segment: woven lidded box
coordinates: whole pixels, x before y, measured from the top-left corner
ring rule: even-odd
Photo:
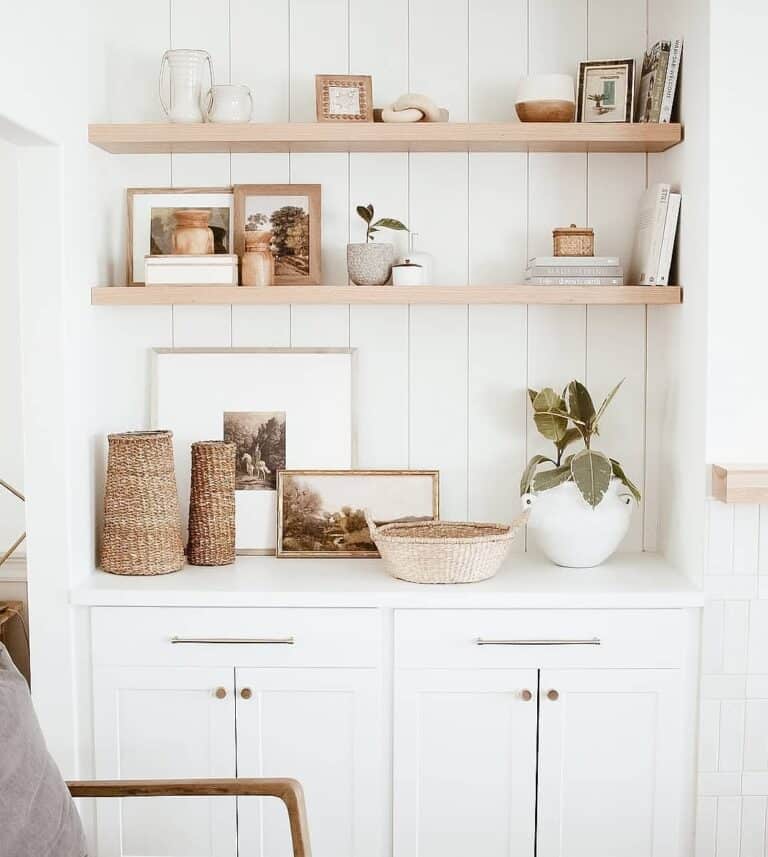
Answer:
[[[594,229],[587,227],[578,227],[573,223],[569,227],[557,228],[553,230],[553,256],[594,256]]]

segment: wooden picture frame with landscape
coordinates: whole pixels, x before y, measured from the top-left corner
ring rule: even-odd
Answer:
[[[282,470],[277,477],[277,558],[376,558],[380,556],[371,540],[365,518],[366,508],[378,525],[398,521],[435,520],[439,518],[439,471],[433,470]],[[296,502],[299,495],[307,498],[305,510],[293,510],[293,520],[288,520],[288,505]],[[342,482],[329,490],[328,480]],[[324,481],[327,494],[321,493]],[[354,484],[344,486],[344,480]],[[408,479],[412,483],[406,488]]]
[[[234,186],[234,251],[241,259],[244,252],[246,231],[264,226],[272,232],[271,243],[275,257],[275,273],[273,282],[275,286],[285,285],[316,286],[321,284],[322,271],[321,260],[321,184],[251,184]],[[299,215],[308,234],[304,239],[299,253],[280,253],[281,237],[275,238],[275,229],[284,230],[283,218],[275,219],[277,215],[287,210],[302,208],[305,216]],[[258,199],[263,203],[263,211],[258,203]]]

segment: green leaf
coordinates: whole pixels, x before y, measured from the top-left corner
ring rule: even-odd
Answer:
[[[556,463],[546,456],[538,454],[531,458],[521,478],[520,489],[521,496],[529,492],[533,477],[537,467],[542,463],[547,462],[554,464]]]
[[[551,489],[571,479],[572,475],[570,465],[562,465],[562,466],[550,469],[540,471],[534,475],[532,483],[532,488],[534,492],[539,492]]]
[[[578,428],[569,428],[565,433],[561,440],[556,444],[561,453],[571,444],[581,439],[582,435]]]
[[[357,214],[367,223],[371,222],[373,215],[373,211],[372,206],[365,207],[367,206],[357,205],[356,210]]]
[[[527,392],[528,392],[528,396],[531,403],[532,405],[535,400],[538,394],[538,391],[534,390],[530,387]]]
[[[398,220],[387,218],[382,218],[373,225],[375,226],[379,226],[393,230],[404,231],[409,231],[405,225]]]
[[[611,458],[610,461],[613,475],[623,483],[630,492],[636,501],[640,503],[641,499],[641,495],[639,490],[635,484],[628,478],[619,462]]]
[[[557,444],[565,435],[568,427],[568,417],[558,412],[565,404],[555,391],[550,388],[545,388],[539,392],[533,401],[534,421],[540,433],[546,438]]]
[[[612,467],[610,459],[601,453],[586,448],[574,456],[571,462],[571,473],[576,484],[585,501],[594,508],[601,502],[609,486],[612,474]]]
[[[591,397],[585,386],[578,381],[574,380],[569,383],[568,388],[568,395],[569,411],[573,419],[580,422],[584,425],[591,431],[595,415],[595,408]]]
[[[595,428],[605,412],[607,408],[622,385],[625,379],[622,379],[611,391],[601,404],[594,419]]]

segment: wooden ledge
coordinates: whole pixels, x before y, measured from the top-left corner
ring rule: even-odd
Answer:
[[[730,464],[726,465],[712,465],[712,494],[715,499],[728,503],[744,503],[755,504],[768,503],[768,464]]]

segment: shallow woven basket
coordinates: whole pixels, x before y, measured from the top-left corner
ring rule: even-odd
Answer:
[[[173,456],[171,431],[152,431],[108,435],[109,447],[104,506],[104,523],[100,553],[100,568],[110,573],[128,575],[159,575],[179,570],[184,565],[184,557],[180,515]]]
[[[523,514],[508,525],[485,523],[435,521],[407,523],[395,523],[377,527],[366,512],[367,522],[373,539],[391,574],[395,577],[415,583],[469,583],[487,579],[495,575],[506,556],[512,541],[527,519],[527,514]]]
[[[192,444],[191,483],[189,515],[189,538],[187,548],[187,560],[191,565],[218,566],[230,564],[235,561],[235,469],[236,447],[234,443],[219,441],[200,441]]]

